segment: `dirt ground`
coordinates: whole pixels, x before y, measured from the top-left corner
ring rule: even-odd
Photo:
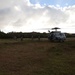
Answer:
[[[39,40],[34,41],[30,40],[32,41],[28,40],[30,41],[27,40],[15,42],[14,40],[14,42],[10,42],[4,41],[5,42],[0,42],[0,75],[75,75],[75,38],[68,38],[65,42],[61,43],[55,42],[49,42],[48,40],[38,41]]]

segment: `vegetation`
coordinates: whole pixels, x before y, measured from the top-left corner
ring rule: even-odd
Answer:
[[[45,33],[35,32],[24,33],[22,32],[13,32],[5,33],[1,31],[0,32],[0,38],[3,39],[10,39],[15,37],[19,38],[23,37],[24,38],[31,38],[33,35],[34,38],[38,38],[40,35],[40,38],[47,38],[48,37],[48,33],[43,32]],[[67,37],[75,37],[75,34],[73,34],[65,33]]]
[[[36,40],[30,40],[24,39],[22,42],[18,40],[5,39],[1,39],[0,42],[0,75],[75,75],[75,38],[71,38],[67,39],[64,43],[59,43],[49,42],[48,40],[44,39],[45,40],[41,39],[40,41]]]

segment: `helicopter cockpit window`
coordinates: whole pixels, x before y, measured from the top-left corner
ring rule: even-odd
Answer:
[[[60,33],[61,36],[64,34]]]

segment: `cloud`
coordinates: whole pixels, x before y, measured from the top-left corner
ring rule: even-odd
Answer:
[[[31,4],[29,0],[0,0],[0,29],[6,31],[11,31],[9,30],[14,31],[22,31],[20,30],[24,31],[28,29],[26,28],[32,29],[48,27],[57,26],[62,27],[69,26],[73,25],[71,26],[75,26],[74,23],[75,25],[75,20],[74,22],[75,18],[74,19],[75,15],[75,12],[74,14],[75,10],[75,6],[63,7],[50,5],[46,5],[40,6],[42,5],[38,3],[36,4]],[[9,28],[12,27],[11,29]]]

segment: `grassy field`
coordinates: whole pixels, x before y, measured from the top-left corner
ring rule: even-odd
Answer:
[[[75,75],[75,38],[70,38],[68,39],[64,42],[63,43],[59,43],[49,42],[48,40],[44,40],[44,39],[40,41],[36,40],[26,40],[22,41],[18,40],[17,41],[13,40],[9,39],[11,40],[5,40],[0,39],[0,75]]]

